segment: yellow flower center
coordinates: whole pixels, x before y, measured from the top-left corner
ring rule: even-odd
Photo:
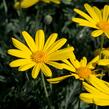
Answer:
[[[98,27],[102,30],[106,32],[109,32],[109,23],[104,21],[100,22],[97,24],[97,28]]]
[[[32,57],[33,61],[37,62],[35,63],[40,63],[45,62],[47,54],[45,52],[41,51],[35,51],[37,52],[33,53],[31,57]]]
[[[91,70],[89,68],[85,67],[81,67],[77,69],[77,73],[79,77],[85,79],[90,76],[91,72]]]

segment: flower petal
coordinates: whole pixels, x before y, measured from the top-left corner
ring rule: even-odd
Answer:
[[[72,18],[72,22],[73,21],[77,23],[79,23],[80,26],[85,26],[93,28],[97,28],[95,29],[99,28],[94,24],[86,20],[79,18]]]
[[[26,54],[26,51],[23,51],[15,49],[9,49],[8,51],[8,55],[9,54],[16,57],[23,58],[28,58],[28,60],[31,56],[32,55],[28,54],[28,51]]]
[[[89,69],[94,69],[96,64],[97,64],[98,61],[100,57],[99,56],[98,54],[97,56],[88,63],[87,66]]]
[[[41,70],[44,74],[45,76],[50,77],[52,76],[52,72],[49,67],[45,64],[42,64],[41,69]]]
[[[99,97],[94,97],[94,102],[96,105],[103,106],[109,106],[109,96],[106,97],[102,96],[97,96]]]
[[[61,38],[61,39],[52,44],[47,51],[48,54],[52,53],[57,50],[59,49],[66,43],[67,39],[63,38]]]
[[[85,3],[84,6],[87,11],[89,14],[93,19],[94,20],[97,22],[99,22],[99,18],[95,12],[93,8],[93,6],[92,8],[89,4]]]
[[[94,95],[89,93],[81,93],[80,95],[80,99],[85,102],[88,103],[94,103],[93,100]]]
[[[43,49],[45,41],[45,37],[44,32],[43,30],[40,30],[36,31],[35,39],[36,47],[39,51]]]
[[[109,65],[109,59],[101,59],[98,61],[98,65],[106,66]]]
[[[73,47],[67,47],[69,48],[60,49],[62,50],[57,50],[57,51],[52,53],[48,55],[48,60],[52,61],[50,60],[55,61],[71,58],[70,57],[70,56],[73,51]]]
[[[102,19],[102,14],[100,9],[95,6],[93,6],[93,8],[95,12],[98,16],[101,21]]]
[[[37,77],[39,73],[41,68],[41,64],[36,64],[38,65],[35,65],[32,71],[32,76],[34,79],[37,78]]]
[[[104,94],[98,90],[94,87],[90,85],[85,82],[83,82],[83,86],[86,90],[92,94],[96,94],[95,95],[99,93],[99,95],[100,95]]]
[[[62,65],[60,64],[62,63],[54,62],[48,62],[46,63],[58,69],[63,69]]]
[[[67,70],[72,72],[76,72],[76,70],[74,66],[72,64],[72,66],[65,64],[61,64],[61,67]]]
[[[88,21],[94,23],[96,23],[94,21],[89,15],[78,9],[74,9],[74,11],[83,17]]]
[[[30,0],[32,1],[28,0],[24,0],[20,2],[16,2],[15,4],[15,8],[18,8],[16,9],[21,8],[28,8],[37,3],[38,2],[40,1],[38,0]]]
[[[33,62],[32,61],[31,59],[18,59],[13,61],[9,64],[11,68],[12,67],[17,67],[22,66]]]
[[[48,79],[47,80],[47,81],[53,84],[54,84],[58,83],[67,78],[73,76],[71,75],[66,75],[64,76],[54,78]]]
[[[90,34],[94,37],[97,37],[101,35],[102,33],[103,35],[103,31],[101,30],[95,30]]]
[[[31,36],[25,31],[23,31],[22,34],[28,46],[31,50],[32,52],[36,52],[37,49],[36,48],[35,42],[34,41],[32,37],[33,36]]]
[[[109,40],[109,32],[105,32],[105,34]]]
[[[109,95],[109,88],[104,82],[104,81],[97,78],[96,77],[95,75],[91,75],[89,79],[88,80],[95,88],[96,86],[96,90],[97,89],[103,93]]]
[[[87,63],[87,58],[85,57],[83,57],[80,62],[81,66],[82,67],[86,67]]]
[[[47,51],[45,50],[49,49],[50,46],[55,42],[58,35],[57,33],[54,33],[50,35],[46,42],[44,47],[44,51]]]
[[[25,71],[33,67],[36,63],[33,62],[22,66],[20,66],[18,70],[21,71]]]
[[[107,20],[109,16],[109,6],[107,5],[105,5],[103,11],[103,21],[107,21]]]
[[[28,52],[28,54],[32,54],[29,48],[25,45],[16,39],[14,38],[12,38],[13,45],[20,50]]]

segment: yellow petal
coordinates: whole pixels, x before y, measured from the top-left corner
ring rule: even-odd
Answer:
[[[18,70],[21,71],[25,71],[33,67],[36,63],[33,62],[22,66],[20,66]]]
[[[87,63],[87,58],[85,57],[83,57],[80,62],[81,66],[82,67],[86,67]]]
[[[48,62],[46,63],[58,69],[63,69],[62,65],[60,64],[62,63],[54,62]]]
[[[95,95],[99,93],[99,95],[100,95],[104,94],[98,90],[94,87],[90,85],[85,82],[83,82],[83,86],[86,90],[92,94],[96,94]]]
[[[45,76],[50,77],[52,76],[52,72],[49,67],[45,64],[42,64],[41,69],[41,70],[44,74]]]
[[[54,33],[50,35],[46,42],[44,47],[44,51],[47,51],[45,50],[49,49],[50,46],[55,42],[58,35],[57,33]]]
[[[21,8],[28,8],[37,3],[38,2],[40,1],[38,0],[23,0],[20,2],[16,2],[14,7],[18,9]]]
[[[102,59],[98,61],[98,65],[106,66],[109,65],[109,59]]]
[[[83,17],[90,22],[95,23],[94,21],[89,15],[78,9],[74,9],[74,11]]]
[[[94,37],[97,37],[101,35],[102,33],[103,35],[103,31],[101,30],[95,30],[90,34]]]
[[[80,95],[80,99],[85,102],[88,103],[93,103],[93,94],[87,93],[81,93]]]
[[[95,29],[99,28],[94,24],[86,20],[79,18],[72,18],[72,22],[73,21],[77,23],[79,23],[80,26],[85,26],[93,28],[97,28]]]
[[[34,79],[37,78],[38,75],[41,67],[41,64],[36,64],[38,65],[35,65],[32,71],[32,76]]]
[[[95,11],[98,16],[101,21],[102,19],[102,14],[100,9],[95,6],[93,6],[94,11]]]
[[[37,49],[36,48],[35,42],[34,41],[32,37],[33,36],[31,36],[25,31],[23,31],[22,34],[28,46],[31,50],[32,52],[36,52]]]
[[[76,59],[72,60],[74,59],[72,59],[70,60],[73,66],[78,69],[80,66],[81,65],[79,61]]]
[[[13,45],[20,50],[28,52],[28,54],[32,54],[29,48],[22,43],[16,39],[14,38],[12,38]]]
[[[18,59],[13,61],[9,64],[10,66],[11,67],[16,67],[25,65],[31,63],[33,61],[30,59]]]
[[[109,96],[105,97],[104,96],[100,96],[98,97],[94,97],[94,102],[96,105],[103,106],[109,106]]]
[[[58,83],[67,78],[73,76],[71,75],[67,75],[65,76],[57,77],[55,78],[47,79],[47,81],[53,84],[54,84]]]
[[[95,75],[91,75],[89,79],[88,79],[91,84],[95,87],[97,88],[95,89],[97,89],[103,93],[109,95],[109,88],[105,83],[104,85],[104,81],[100,79],[96,78],[96,76]]]
[[[109,40],[109,32],[105,32],[105,34]]]
[[[73,52],[73,48],[71,47],[67,47],[69,48],[60,49],[62,50],[57,50],[57,51],[52,53],[48,55],[48,60],[52,61],[50,60],[55,61],[71,58],[70,57],[71,53]]]
[[[65,62],[64,63],[70,66],[72,66],[71,62],[66,59],[61,61]]]
[[[85,4],[84,5],[85,8],[89,14],[93,19],[94,20],[97,22],[99,22],[99,18],[95,12],[93,8],[94,7],[92,7],[88,4],[87,3]]]
[[[107,21],[107,20],[109,16],[109,6],[107,5],[105,5],[103,11],[103,21]]]
[[[39,51],[43,49],[45,41],[45,37],[44,32],[43,30],[40,30],[36,31],[35,39],[36,47]]]
[[[62,68],[66,69],[67,70],[72,72],[76,72],[76,70],[74,66],[72,64],[72,66],[65,64],[61,64]]]
[[[61,39],[52,44],[47,51],[49,55],[51,53],[52,53],[57,50],[61,48],[66,42],[67,40],[65,38],[61,38]]]
[[[15,49],[10,49],[8,50],[8,54],[9,54],[16,57],[23,58],[29,58],[27,59],[31,58],[31,57],[30,53],[29,55],[27,51],[27,54],[26,51],[23,51]]]
[[[95,58],[90,61],[87,65],[88,68],[93,69],[95,68],[95,66],[97,63],[100,57],[99,56],[98,54]]]

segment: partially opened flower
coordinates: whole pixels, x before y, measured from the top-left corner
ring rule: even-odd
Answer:
[[[61,0],[19,0],[21,1],[17,1],[14,6],[16,9],[23,8],[28,8],[36,4],[41,1],[47,3],[51,3],[60,4],[61,2]]]
[[[87,92],[83,93],[80,94],[80,99],[85,102],[88,103],[93,103],[100,106],[109,106],[109,83],[104,81],[100,79],[99,79],[93,75],[92,74],[88,80],[89,83],[83,82],[83,85]]]
[[[69,77],[73,76],[77,79],[83,80],[88,78],[90,75],[94,74],[96,73],[92,70],[96,67],[95,66],[97,63],[99,59],[99,56],[97,56],[92,60],[88,63],[87,64],[87,59],[88,58],[84,57],[80,60],[80,63],[76,58],[75,56],[72,52],[72,58],[69,59],[71,60],[63,60],[64,63],[61,64],[62,67],[67,70],[71,72],[70,73],[69,75],[64,75],[66,76],[59,77],[48,79],[47,78],[48,82],[53,83],[57,83]]]
[[[72,18],[73,21],[79,23],[80,26],[85,26],[90,27],[95,29],[97,29],[93,31],[92,34],[93,37],[97,37],[103,34],[104,33],[107,37],[108,39],[109,37],[109,6],[107,5],[105,5],[103,9],[99,10],[101,9],[99,9],[95,6],[91,7],[90,5],[86,3],[85,5],[84,3],[84,6],[86,10],[88,13],[89,14],[87,14],[82,11],[78,9],[75,9],[73,10],[84,18]]]
[[[63,49],[59,49],[66,43],[67,40],[64,38],[62,38],[56,41],[57,37],[58,34],[56,33],[51,34],[49,38],[48,38],[46,42],[45,41],[45,36],[43,30],[38,30],[36,33],[35,38],[35,42],[33,39],[29,34],[25,31],[22,32],[23,38],[25,39],[27,46],[18,40],[14,38],[12,38],[13,45],[17,48],[15,49],[9,49],[7,53],[13,56],[18,57],[18,59],[13,61],[9,64],[12,67],[19,67],[19,71],[25,71],[33,67],[32,73],[32,77],[35,78],[37,78],[38,74],[39,74],[40,70],[45,74],[45,76],[51,77],[52,76],[52,72],[48,66],[47,65],[47,64],[59,69],[63,69],[62,68],[58,62],[59,61],[66,59],[68,59],[73,50],[73,47],[68,47]]]
[[[102,58],[107,59],[109,59],[109,48],[102,48],[102,50],[100,49],[95,50],[94,54],[96,55],[94,56],[99,55],[100,52],[102,57]]]

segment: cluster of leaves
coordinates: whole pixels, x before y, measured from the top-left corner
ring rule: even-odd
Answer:
[[[0,109],[8,109],[6,108],[15,109],[23,108],[26,109],[47,109],[49,108],[47,99],[45,96],[43,85],[40,76],[40,74],[38,80],[33,80],[31,77],[31,70],[22,73],[17,71],[17,69],[13,69],[9,67],[9,62],[13,59],[7,54],[7,50],[12,47],[11,37],[15,37],[20,40],[23,40],[21,35],[21,31],[25,30],[29,32],[33,37],[34,35],[36,30],[41,28],[45,30],[46,36],[50,36],[48,35],[56,31],[59,35],[59,38],[64,37],[68,39],[68,43],[73,46],[75,47],[75,53],[79,60],[82,56],[86,56],[90,59],[94,56],[93,52],[95,49],[100,47],[100,42],[99,37],[97,40],[93,39],[90,35],[90,30],[86,27],[80,27],[76,24],[71,21],[72,17],[75,17],[76,15],[73,11],[74,8],[80,8],[84,10],[83,5],[85,2],[96,5],[101,4],[106,4],[108,1],[106,3],[102,2],[104,0],[89,0],[91,1],[85,0],[62,0],[62,2],[60,5],[52,4],[39,3],[27,9],[22,9],[18,10],[14,9],[13,4],[14,6],[14,1],[12,0],[10,2],[5,0],[1,0],[0,3],[0,58]],[[50,84],[46,82],[47,89],[49,93],[49,97],[52,105],[52,109],[77,109],[78,107],[79,102],[82,109],[88,108],[86,109],[92,108],[92,105],[87,105],[83,103],[80,103],[79,99],[79,95],[81,88],[81,84],[79,80],[75,80],[74,78],[70,78],[66,80],[65,81],[55,85],[50,85]],[[53,70],[53,76],[62,74],[66,74],[69,72],[65,71],[62,71],[54,69]],[[105,42],[106,47],[108,42]]]

